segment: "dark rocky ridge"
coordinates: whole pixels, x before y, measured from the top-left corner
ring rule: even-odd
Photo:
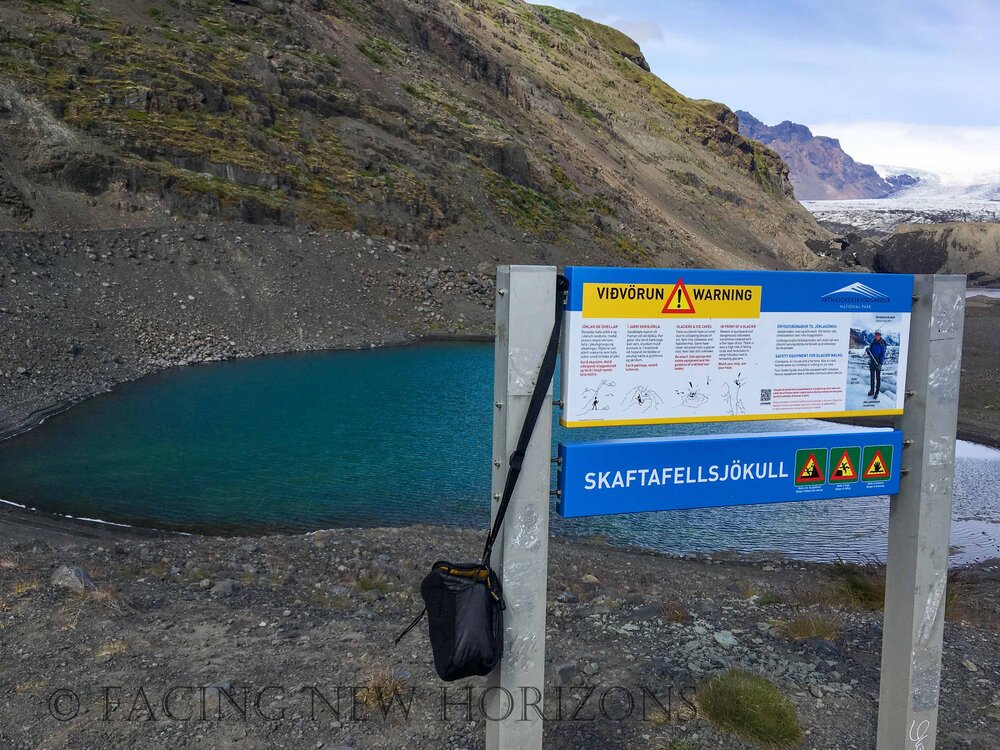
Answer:
[[[931,224],[905,224],[898,227],[890,234],[860,231],[846,225],[830,225],[830,230],[840,230],[839,235],[831,240],[810,241],[810,247],[819,255],[834,261],[839,267],[862,268],[882,273],[927,274],[966,274],[970,286],[994,287],[1000,285],[1000,223],[956,221]]]
[[[812,248],[832,269],[902,273],[954,273],[967,275],[969,287],[1000,288],[1000,223],[953,222],[939,225],[908,225],[899,227],[891,236],[859,232],[847,226],[832,240],[810,242]],[[1000,299],[972,295],[967,299],[962,356],[962,369],[959,402],[958,435],[962,439],[1000,447],[1000,431],[995,415],[1000,412],[1000,393],[997,388],[1000,377],[1000,359],[997,346],[997,332],[1000,328]],[[876,277],[870,283],[877,285]]]
[[[873,268],[878,271],[892,273],[920,273],[965,274],[977,285],[1000,285],[1000,223],[951,222],[931,225],[905,225],[898,228],[885,242],[874,260]]]
[[[808,127],[787,120],[773,126],[766,125],[748,112],[740,111],[736,113],[741,134],[767,145],[777,151],[789,168],[790,179],[799,200],[857,199],[886,197],[903,188],[916,184],[917,179],[909,175],[897,175],[887,180],[881,177],[872,166],[857,162],[843,150],[838,139],[824,136],[814,136]]]

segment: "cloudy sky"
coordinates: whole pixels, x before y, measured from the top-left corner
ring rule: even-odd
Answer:
[[[552,4],[622,29],[640,43],[654,72],[687,96],[720,100],[734,109],[746,109],[769,125],[787,119],[809,125],[818,134],[839,137],[847,151],[864,162],[908,166],[961,175],[1000,170],[1000,3],[995,0],[756,0],[546,0]]]

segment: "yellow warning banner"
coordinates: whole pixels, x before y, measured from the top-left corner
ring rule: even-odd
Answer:
[[[583,283],[582,318],[638,318],[670,320],[681,318],[760,318],[761,286],[687,285],[680,278],[675,284],[633,284]]]

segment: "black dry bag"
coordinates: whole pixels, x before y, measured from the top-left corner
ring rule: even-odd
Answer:
[[[438,561],[421,583],[420,591],[426,607],[430,640],[437,674],[447,682],[471,676],[488,675],[501,660],[503,653],[503,615],[504,605],[499,580],[490,568],[480,565],[460,565]]]

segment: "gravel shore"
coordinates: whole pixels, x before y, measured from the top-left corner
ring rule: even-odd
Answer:
[[[34,425],[47,414],[124,382],[171,366],[289,351],[360,348],[408,343],[427,337],[480,337],[492,335],[495,267],[500,262],[562,263],[564,256],[535,241],[505,242],[501,252],[495,239],[472,237],[433,248],[352,234],[296,232],[282,228],[215,224],[65,233],[0,232],[0,437]]]
[[[227,539],[147,534],[52,519],[5,508],[0,523],[0,744],[9,750],[120,748],[482,748],[486,725],[477,705],[486,681],[475,679],[445,686],[435,676],[423,627],[394,647],[391,639],[419,609],[417,585],[435,559],[467,560],[480,545],[483,533],[425,526],[402,529],[343,529],[296,536]],[[807,737],[802,747],[825,750],[874,748],[882,615],[844,598],[845,579],[839,568],[767,557],[681,559],[602,543],[553,539],[550,548],[546,669],[550,701],[562,689],[564,718],[556,720],[557,704],[547,703],[546,748],[755,748],[716,728],[699,713],[698,689],[731,666],[765,675],[792,701]],[[1000,566],[996,560],[957,572],[948,606],[938,748],[1000,748]],[[383,686],[398,690],[402,699],[384,717],[371,691]],[[474,695],[471,721],[465,706],[467,687]],[[577,720],[568,718],[593,687]],[[818,624],[822,637],[800,631]],[[627,718],[628,694],[637,706]],[[443,694],[452,705],[441,715]]]

